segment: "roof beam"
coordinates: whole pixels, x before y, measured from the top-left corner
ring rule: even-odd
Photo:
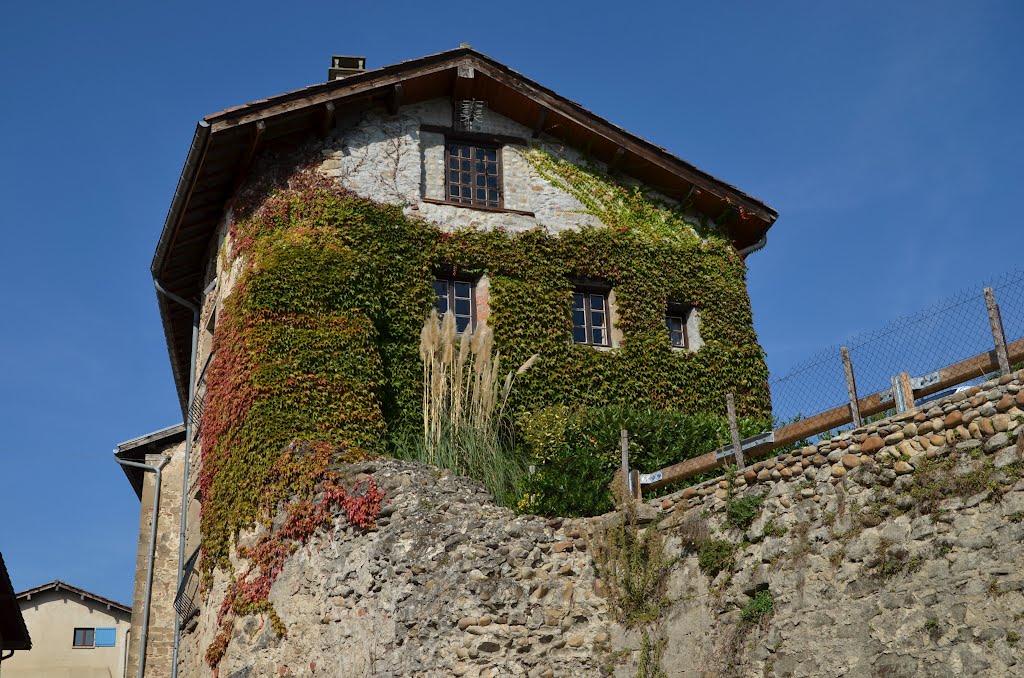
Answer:
[[[620,146],[618,146],[608,164],[608,169],[610,173],[615,173],[621,170],[623,164],[625,159],[625,150]]]
[[[330,131],[335,126],[336,118],[336,107],[334,101],[327,101],[324,105],[319,133],[321,138],[326,137]]]
[[[266,122],[260,119],[254,126],[249,146],[240,160],[231,191],[232,196],[237,191],[248,174],[260,144],[261,140],[266,129]]]
[[[396,83],[392,87],[387,100],[387,109],[390,115],[397,115],[404,98],[404,86],[400,83]]]
[[[542,106],[533,127],[532,138],[538,138],[543,133],[548,117],[550,113],[550,109]]]

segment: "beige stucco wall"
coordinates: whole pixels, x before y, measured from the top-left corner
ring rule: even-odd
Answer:
[[[32,640],[32,650],[16,652],[12,658],[3,662],[0,674],[3,678],[119,678],[124,675],[125,655],[130,626],[129,614],[88,599],[82,600],[79,595],[68,591],[47,591],[33,596],[31,600],[21,600],[21,609]],[[112,628],[116,629],[115,647],[93,648],[73,648],[74,628]]]
[[[164,452],[172,459],[162,470],[162,486],[157,524],[157,539],[147,644],[145,675],[149,678],[161,678],[170,675],[173,640],[174,609],[173,603],[177,588],[178,548],[185,444],[183,442]],[[155,492],[155,474],[146,472],[144,480],[138,539],[132,622],[134,630],[130,640],[128,657],[129,675],[136,676],[143,625],[144,600],[149,551],[150,529]],[[145,463],[156,464],[162,455],[148,455]]]

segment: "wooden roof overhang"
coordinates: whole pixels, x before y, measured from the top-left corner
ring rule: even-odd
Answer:
[[[1,655],[5,652],[27,650],[31,650],[31,640],[21,612],[20,607],[1,554],[0,555],[0,659],[5,658]]]
[[[779,215],[771,207],[658,147],[630,133],[488,57],[465,47],[304,88],[216,113],[200,120],[152,261],[152,273],[168,291],[190,300],[199,299],[209,245],[228,201],[244,177],[259,147],[269,142],[316,131],[326,134],[340,115],[381,105],[394,112],[401,106],[440,97],[484,100],[490,109],[533,130],[533,136],[550,135],[671,197],[690,202],[694,209],[718,221],[739,250],[759,242]],[[192,318],[191,311],[158,295],[174,376],[183,410],[186,404]]]

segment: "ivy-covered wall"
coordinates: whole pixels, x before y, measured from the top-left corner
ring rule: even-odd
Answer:
[[[701,238],[667,206],[649,202],[638,188],[620,185],[590,168],[577,168],[533,154],[530,162],[567,192],[607,190],[596,198],[608,228],[589,228],[552,235],[540,228],[513,236],[501,229],[447,231],[406,215],[401,208],[355,196],[308,164],[271,163],[236,199],[222,270],[241,265],[241,273],[218,318],[202,434],[203,542],[210,561],[226,564],[232,532],[265,516],[279,499],[311,492],[323,466],[285,451],[293,441],[330,446],[349,458],[388,452],[389,441],[420,428],[422,370],[418,355],[419,334],[433,301],[431,281],[438,265],[490,277],[489,324],[506,365],[518,365],[535,353],[541,357],[517,382],[511,403],[519,415],[551,404],[593,406],[615,404],[698,413],[724,413],[724,393],[735,392],[740,416],[768,417],[770,410],[766,365],[752,326],[743,261],[728,242],[708,232]],[[612,351],[571,344],[573,279],[599,279],[614,287],[622,343]],[[668,302],[690,303],[701,310],[703,347],[695,353],[671,349],[663,318]]]

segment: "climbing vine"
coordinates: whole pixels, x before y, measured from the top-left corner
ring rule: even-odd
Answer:
[[[327,521],[327,506],[349,507],[342,496],[316,505],[313,498],[338,483],[331,464],[387,454],[394,441],[422,429],[419,334],[433,301],[431,281],[439,266],[490,278],[489,323],[505,364],[518,365],[539,353],[536,365],[518,380],[508,405],[519,420],[544,406],[582,407],[617,404],[690,413],[724,414],[724,393],[735,392],[740,416],[763,417],[770,412],[766,365],[753,330],[743,262],[729,243],[720,237],[698,238],[682,214],[650,199],[637,189],[610,184],[596,175],[533,157],[539,172],[581,197],[581,202],[612,227],[552,235],[539,228],[514,235],[504,230],[447,232],[404,214],[401,208],[356,197],[315,170],[315,145],[291,157],[265,157],[235,200],[224,264],[240,266],[238,279],[219,314],[202,428],[203,463],[201,468],[203,564],[207,579],[215,566],[231,571],[230,553],[239,530],[259,523],[268,528],[284,501],[289,530],[244,551],[259,577],[235,579],[219,621],[254,610],[270,613],[265,597],[286,553]],[[611,352],[571,343],[573,280],[600,280],[614,289],[622,344]],[[700,308],[703,346],[697,353],[672,350],[664,326],[664,308],[672,301]],[[356,511],[348,517],[354,525],[371,524]],[[211,647],[211,664],[224,652]]]

